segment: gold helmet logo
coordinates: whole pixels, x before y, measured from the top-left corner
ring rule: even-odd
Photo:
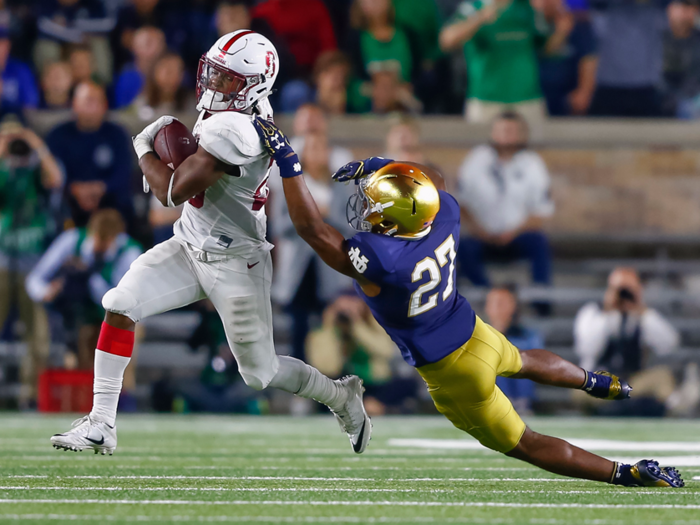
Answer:
[[[396,162],[387,165],[361,181],[358,185],[357,193],[350,198],[347,205],[347,216],[349,224],[358,231],[365,231],[393,236],[411,238],[421,238],[429,233],[431,225],[440,208],[439,193],[430,178],[418,168],[412,165]]]

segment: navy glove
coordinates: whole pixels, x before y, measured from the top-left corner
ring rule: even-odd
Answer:
[[[391,163],[395,160],[379,157],[371,157],[366,159],[349,163],[339,169],[332,177],[335,182],[343,182],[355,180],[356,184],[363,178]]]
[[[265,150],[274,160],[278,166],[281,178],[289,178],[301,175],[303,171],[298,156],[292,148],[287,138],[275,124],[258,116],[254,116],[253,124],[262,142]]]

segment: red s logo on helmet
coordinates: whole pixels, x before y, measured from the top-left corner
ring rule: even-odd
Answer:
[[[274,75],[276,68],[276,59],[275,55],[272,51],[268,51],[266,57],[266,64],[265,77],[269,77]]]

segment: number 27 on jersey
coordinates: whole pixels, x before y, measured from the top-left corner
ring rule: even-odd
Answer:
[[[414,317],[424,313],[436,307],[440,296],[445,302],[455,290],[455,264],[456,254],[454,237],[450,235],[434,252],[436,257],[426,257],[417,263],[411,275],[413,284],[422,280],[427,272],[430,280],[419,286],[410,297],[408,317]],[[439,291],[428,296],[424,303],[422,297],[439,286],[442,280],[441,268],[445,267],[449,263],[447,282],[441,295]]]

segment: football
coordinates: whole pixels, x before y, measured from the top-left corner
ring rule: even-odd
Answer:
[[[157,132],[154,142],[154,150],[161,160],[173,169],[177,169],[180,164],[188,157],[196,152],[197,148],[197,142],[187,127],[179,121],[176,120],[162,128]]]

